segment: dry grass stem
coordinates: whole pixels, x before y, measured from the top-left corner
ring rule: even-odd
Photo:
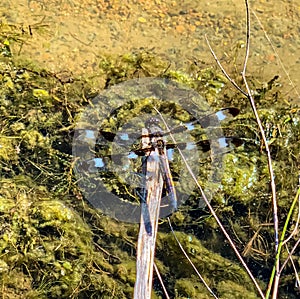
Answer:
[[[221,230],[238,258],[251,279],[256,287],[261,297],[264,298],[264,295],[262,291],[255,278],[248,267],[243,258],[236,247],[233,241],[227,232],[217,215],[214,209],[210,203],[202,188],[194,174],[185,157],[180,149],[178,147],[178,151],[188,171],[200,192],[202,197],[204,200],[212,216],[213,216]],[[159,115],[163,122],[168,132],[170,132],[171,131],[169,127],[165,121],[161,113],[156,109],[155,109],[158,115]],[[173,135],[174,134],[170,134],[170,137],[176,145],[176,141]]]

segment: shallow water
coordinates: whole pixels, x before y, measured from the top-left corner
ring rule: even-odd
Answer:
[[[222,64],[235,76],[241,72],[245,46],[245,9],[243,1],[180,1],[137,1],[112,1],[92,0],[30,1],[20,0],[17,5],[12,1],[4,0],[0,9],[1,19],[22,27],[27,38],[26,43],[13,45],[14,55],[38,61],[42,67],[56,73],[67,73],[90,75],[99,72],[99,58],[105,54],[123,54],[143,50],[160,55],[167,59],[178,69],[186,70],[194,61],[201,67],[205,68],[216,65],[204,38],[206,33]],[[298,104],[300,100],[297,88],[292,87],[292,82],[296,87],[300,79],[300,42],[298,38],[300,27],[300,5],[295,1],[261,1],[253,3],[253,8],[251,27],[252,32],[250,60],[248,66],[248,74],[257,79],[257,85],[270,81],[275,75],[279,75],[285,102]],[[259,18],[273,44],[274,50],[267,39],[255,15]],[[160,242],[157,252],[165,252],[166,248]],[[276,56],[276,51],[288,73],[288,77]],[[200,233],[201,219],[194,229]],[[118,236],[121,226],[118,222],[116,229]],[[267,112],[260,110],[262,115],[268,116]],[[215,227],[211,223],[212,230],[215,235]],[[243,159],[241,163],[245,168],[245,163]],[[182,221],[178,215],[177,222]],[[228,174],[232,180],[232,173]],[[242,190],[235,190],[237,194]],[[258,199],[258,206],[262,204]],[[216,264],[222,263],[218,259]],[[238,225],[236,231],[240,232]],[[181,252],[177,255],[182,256]]]
[[[25,31],[31,26],[32,37],[21,49],[15,47],[15,52],[38,61],[47,68],[55,72],[70,71],[76,74],[91,73],[97,69],[98,58],[104,53],[123,53],[135,51],[142,49],[165,56],[178,67],[184,68],[195,60],[204,68],[215,64],[204,38],[206,33],[219,58],[226,68],[232,72],[238,65],[237,74],[241,69],[240,64],[244,56],[245,24],[245,12],[244,1],[193,1],[189,0],[179,1],[133,1],[102,1],[90,0],[30,1],[20,0],[17,5],[12,1],[4,0],[0,9],[1,17],[14,24],[22,24]],[[264,33],[256,17],[251,13],[252,22],[251,27],[252,35],[250,60],[248,66],[248,74],[254,76],[263,82],[268,82],[275,75],[280,75],[284,93],[288,101],[299,102],[298,84],[300,79],[300,41],[298,37],[300,28],[300,7],[298,1],[250,1],[251,9],[258,18],[272,42],[288,74],[284,71],[272,47],[265,37]],[[292,81],[296,89],[292,85]]]

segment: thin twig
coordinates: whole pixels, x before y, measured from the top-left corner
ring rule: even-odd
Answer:
[[[166,299],[170,299],[169,295],[168,294],[165,286],[163,282],[162,278],[158,269],[155,263],[153,263],[153,265],[159,280],[163,289]]]
[[[270,180],[272,193],[273,213],[274,220],[275,242],[275,252],[277,252],[278,246],[278,239],[279,241],[278,232],[278,211],[277,206],[276,191],[275,178],[272,164],[272,160],[270,152],[269,147],[261,121],[256,108],[255,102],[254,100],[246,78],[246,69],[249,55],[250,45],[250,19],[248,2],[249,1],[245,0],[246,5],[247,21],[247,31],[246,50],[245,59],[242,74],[243,80],[245,84],[247,92],[247,96],[249,100],[258,125],[263,141],[267,155],[268,163],[268,167],[270,176]]]
[[[269,296],[271,292],[272,286],[274,286],[275,290],[273,289],[273,297],[271,298],[277,299],[274,296],[277,296],[279,281],[280,276],[280,272],[277,270],[276,261],[279,260],[280,255],[283,244],[283,242],[285,238],[285,234],[295,206],[297,202],[300,195],[300,188],[298,188],[297,193],[292,203],[285,221],[283,229],[281,234],[280,241],[278,246],[278,250],[275,257],[275,264],[272,270],[272,271],[266,294],[266,299],[270,297]]]
[[[294,271],[295,277],[295,281],[296,279],[295,285],[298,289],[299,291],[300,285],[300,280],[299,275],[294,262],[292,258],[290,258],[291,263]],[[297,243],[300,241],[300,239],[299,239]]]
[[[216,213],[214,209],[207,198],[203,190],[194,174],[185,157],[182,152],[178,147],[177,149],[190,175],[200,191],[201,195],[203,198],[210,212],[215,219],[221,230],[240,261],[243,266],[256,287],[259,293],[262,298],[265,298],[263,293],[261,289],[253,275],[245,262],[242,257],[226,230],[222,224]],[[171,131],[169,127],[165,121],[161,113],[154,107],[154,108],[158,114],[161,118],[166,128],[169,132]],[[173,135],[174,134],[169,134],[172,140],[176,145],[176,141]]]
[[[286,248],[289,254],[288,256],[282,265],[279,272],[279,274],[280,276],[282,272],[288,261],[289,260],[293,261],[292,260],[292,256],[298,246],[300,242],[300,240],[299,238],[293,247],[291,251],[290,252],[286,246]]]
[[[218,299],[218,298],[214,293],[210,287],[208,285],[202,276],[199,272],[194,264],[191,260],[182,246],[175,233],[171,224],[170,218],[168,216],[168,222],[172,233],[181,250],[191,265],[202,282],[210,293],[214,298]]]
[[[231,78],[223,67],[212,48],[206,34],[205,33],[205,38],[208,46],[210,50],[210,51],[219,67],[225,76],[235,88],[241,92],[241,93],[247,97],[249,95],[234,81],[235,80]]]
[[[264,129],[260,120],[252,94],[246,76],[246,70],[249,56],[250,48],[250,20],[249,5],[247,0],[245,0],[246,12],[246,49],[243,67],[241,74],[246,88],[246,92],[242,90],[228,74],[222,66],[216,55],[212,49],[209,43],[208,44],[213,56],[217,62],[222,71],[228,79],[233,85],[236,88],[249,99],[250,103],[258,125],[263,141],[265,148],[267,156],[268,164],[268,168],[270,176],[270,181],[272,193],[273,216],[274,220],[274,231],[275,247],[276,257],[278,253],[279,238],[278,235],[278,212],[276,195],[276,191],[275,178],[273,169],[271,156],[267,140],[264,131]],[[278,285],[278,278],[275,274],[275,280],[274,284],[269,284],[268,290],[270,291],[271,286],[274,285],[273,294],[273,299],[275,299],[277,295]],[[275,263],[275,269],[278,274],[279,268],[279,258],[276,258]]]
[[[254,114],[264,143],[265,149],[267,155],[268,167],[269,172],[272,195],[273,215],[274,228],[275,250],[276,255],[278,252],[279,241],[278,216],[277,200],[276,191],[275,177],[272,164],[272,160],[271,155],[268,144],[262,124],[256,108],[255,102],[246,77],[246,70],[249,56],[250,48],[250,16],[249,5],[247,0],[245,0],[246,12],[246,49],[245,56],[242,73],[241,73],[247,92],[247,97],[249,100]],[[275,275],[275,280],[273,284],[273,299],[277,298],[277,294],[279,282],[278,275]],[[279,273],[280,263],[279,258],[275,260],[275,266],[277,274]]]

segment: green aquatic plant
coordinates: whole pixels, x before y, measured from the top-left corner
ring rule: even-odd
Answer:
[[[220,191],[212,201],[225,225],[232,233],[233,239],[256,271],[256,276],[265,279],[264,275],[272,268],[272,236],[270,212],[268,178],[265,158],[261,155],[262,146],[250,109],[240,95],[230,91],[223,75],[214,68],[202,69],[194,65],[192,71],[174,70],[167,60],[152,53],[145,52],[103,56],[98,60],[99,72],[79,79],[70,77],[64,80],[57,74],[46,70],[32,62],[14,58],[10,49],[14,36],[6,34],[0,38],[2,45],[0,64],[0,175],[0,245],[2,252],[0,263],[1,291],[13,298],[67,298],[132,298],[135,270],[134,259],[138,225],[123,224],[108,218],[89,207],[78,187],[73,171],[74,161],[71,153],[72,135],[78,115],[103,88],[132,78],[152,76],[166,77],[194,88],[203,95],[215,109],[234,105],[241,109],[240,115],[223,128],[227,135],[245,138],[244,143],[237,151],[228,153],[223,159],[224,171]],[[237,265],[224,240],[218,233],[218,225],[199,204],[201,196],[196,192],[172,217],[182,243],[187,249],[196,265],[212,285],[216,287],[221,298],[240,297],[257,298],[244,270]],[[287,107],[280,92],[280,79],[261,85],[255,81],[254,92],[263,124],[268,128],[267,135],[270,145],[279,192],[279,207],[283,210],[281,222],[285,219],[291,200],[290,196],[295,188],[300,126],[298,110],[292,107]],[[157,248],[158,266],[163,276],[167,278],[169,291],[176,297],[206,298],[204,288],[193,275],[190,267],[170,235],[166,226],[161,223]],[[138,113],[142,109],[137,105],[120,108],[117,119],[107,119],[107,124],[113,127],[132,113]],[[113,179],[111,187],[121,194],[128,192],[120,180]],[[187,115],[177,107],[175,111],[179,121],[186,121]],[[293,288],[293,276],[285,276],[287,289]],[[298,213],[291,213],[291,219],[296,222]],[[204,163],[211,161],[208,154]],[[295,260],[300,258],[294,253]]]
[[[248,276],[242,267],[204,247],[197,238],[191,237],[188,234],[176,232],[176,236],[187,252],[193,263],[212,288],[218,289],[219,298],[232,298],[233,294],[240,296],[240,298],[258,298]],[[157,258],[163,258],[165,265],[169,267],[169,270],[176,279],[173,280],[176,298],[186,297],[191,298],[208,298],[204,286],[200,285],[197,277],[194,275],[188,260],[183,257],[178,260],[177,256],[180,256],[180,250],[176,243],[172,235],[162,233],[158,235],[157,246]],[[224,276],[226,272],[226,279]]]
[[[10,294],[8,298],[77,298],[95,293],[110,297],[115,291],[116,298],[122,298],[122,292],[109,275],[107,271],[113,271],[100,252],[95,252],[92,239],[92,232],[90,228],[78,214],[61,200],[52,197],[44,186],[37,186],[28,176],[18,176],[13,179],[1,179],[0,186],[0,225],[1,229],[0,248],[2,253],[1,260],[1,292]],[[84,289],[89,286],[89,291]]]

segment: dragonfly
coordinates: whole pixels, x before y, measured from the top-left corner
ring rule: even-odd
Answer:
[[[110,131],[102,130],[97,131],[90,129],[85,129],[81,134],[81,139],[85,139],[96,140],[95,149],[95,157],[89,161],[86,161],[91,172],[95,171],[108,170],[107,166],[110,161],[121,162],[122,158],[126,157],[131,160],[144,156],[147,151],[154,150],[150,146],[148,149],[136,148],[126,153],[101,156],[97,156],[96,152],[108,148],[110,143],[114,143],[114,144],[127,149],[129,145],[132,146],[134,141],[136,140],[140,141],[144,136],[140,133],[136,132],[132,133],[121,132],[115,133]],[[198,119],[188,123],[182,124],[174,128],[169,131],[165,132],[160,128],[161,132],[160,133],[162,137],[171,134],[181,133],[186,131],[191,132],[200,124],[203,128],[209,126],[211,117],[215,117],[220,122],[238,115],[239,109],[232,107],[224,108],[216,112],[212,115],[205,116],[201,118],[201,124]],[[211,148],[211,140],[201,140],[197,141],[170,143],[166,143],[167,156],[171,159],[174,149],[187,150],[191,150],[198,147],[204,152],[208,152]],[[243,142],[240,138],[232,136],[228,137],[224,136],[220,136],[215,140],[218,144],[220,151],[223,152],[230,148],[231,145],[240,146]],[[156,133],[149,136],[151,139],[157,132]],[[157,126],[159,122],[155,121]],[[126,169],[125,164],[123,169]]]
[[[212,145],[214,148],[214,154],[223,153],[230,151],[232,147],[240,146],[243,142],[240,138],[232,136],[213,135],[214,140],[206,139],[197,140],[203,133],[203,129],[210,128],[211,124],[219,123],[236,116],[239,112],[238,108],[228,107],[220,110],[212,114],[193,119],[191,121],[170,126],[168,130],[164,130],[160,120],[154,116],[144,120],[143,126],[147,128],[150,141],[147,146],[141,146],[142,139],[147,136],[142,135],[142,131],[136,128],[137,123],[133,120],[131,125],[123,126],[121,130],[114,132],[101,128],[97,130],[93,129],[84,129],[79,134],[79,139],[85,142],[90,142],[94,154],[86,160],[82,159],[77,167],[77,171],[95,174],[107,175],[110,181],[112,174],[118,174],[119,179],[125,181],[130,188],[134,189],[133,193],[138,197],[141,207],[141,211],[143,215],[147,233],[151,235],[151,227],[146,201],[147,194],[145,178],[146,178],[147,160],[150,154],[157,149],[160,166],[164,181],[164,195],[165,199],[162,203],[163,209],[162,216],[166,216],[177,210],[179,204],[175,186],[179,180],[180,175],[175,171],[171,171],[172,166],[179,159],[175,152],[179,149],[186,155],[191,157],[191,162],[195,168],[199,168],[197,163],[198,159],[196,156],[198,152],[205,153],[212,151]],[[170,134],[177,137],[175,143],[168,140]],[[138,169],[138,172],[133,172],[133,169]],[[182,176],[188,181],[191,179]],[[132,197],[132,192],[129,192]]]
[[[148,235],[152,235],[152,225],[147,203],[148,193],[146,181],[147,177],[149,157],[156,160],[160,166],[159,169],[164,181],[166,191],[169,197],[173,212],[177,210],[177,196],[173,179],[168,161],[168,158],[166,154],[166,144],[163,138],[164,134],[159,124],[160,122],[156,117],[150,117],[145,124],[147,135],[145,139],[143,135],[144,145],[143,143],[142,151],[144,154],[142,158],[142,175],[144,180],[142,188],[142,192],[139,196],[141,200],[141,210],[145,225],[145,229]],[[151,177],[151,179],[158,180],[158,177]]]

